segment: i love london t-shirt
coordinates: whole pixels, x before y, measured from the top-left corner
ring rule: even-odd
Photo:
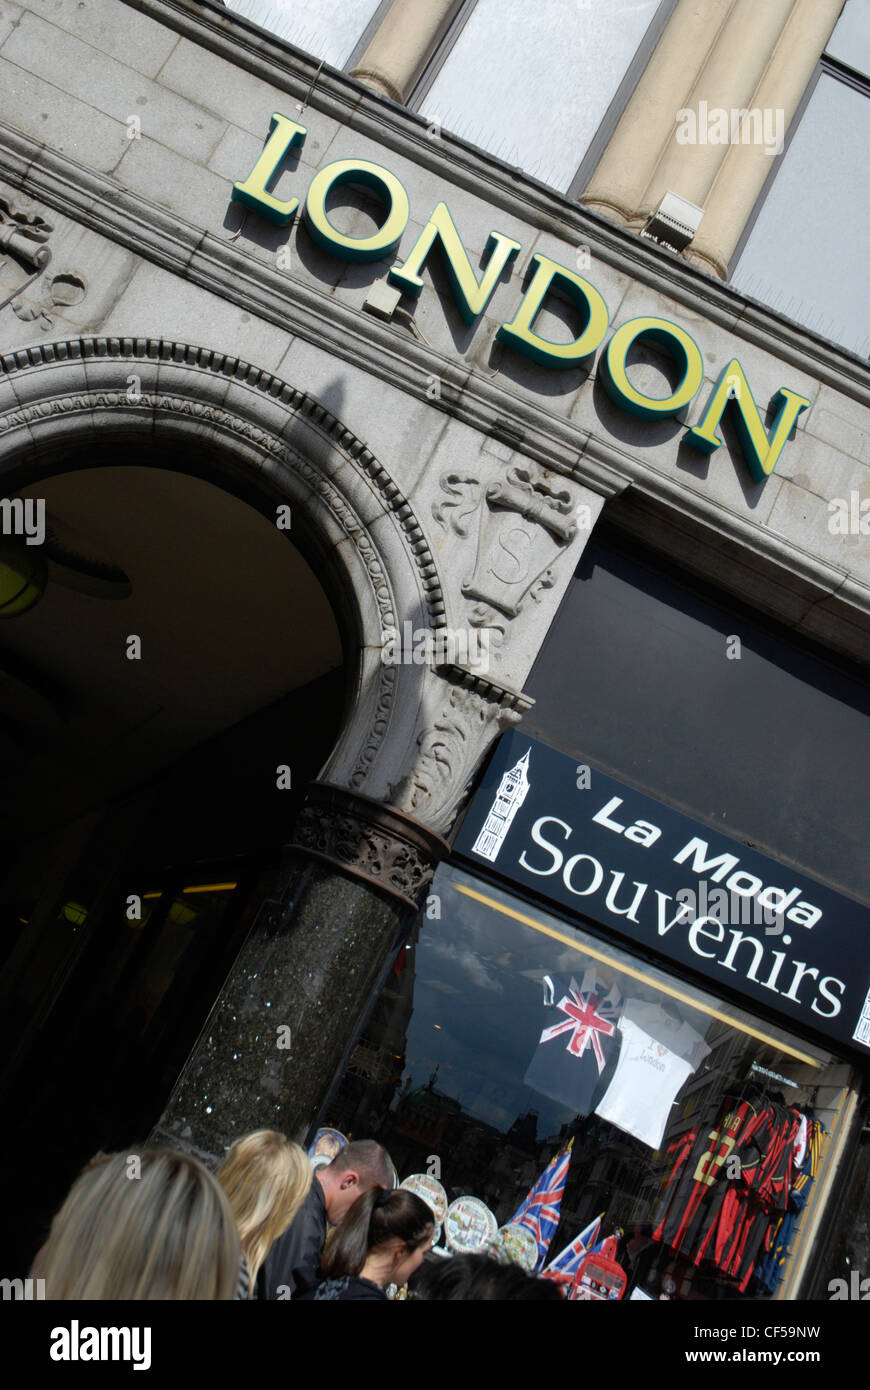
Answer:
[[[669,1121],[672,1104],[679,1090],[710,1050],[701,1037],[687,1023],[677,1024],[665,1017],[659,1021],[656,1031],[667,1037],[668,1046],[634,1021],[637,1016],[656,1026],[653,1014],[644,1005],[633,1011],[629,1000],[618,1026],[622,1041],[617,1066],[607,1091],[596,1107],[596,1114],[655,1149],[659,1148]]]
[[[618,990],[600,982],[594,970],[588,970],[579,981],[575,977],[544,976],[545,1027],[523,1081],[532,1088],[582,1115],[590,1114],[605,1066],[615,1058],[620,1041],[616,1025],[621,997]]]

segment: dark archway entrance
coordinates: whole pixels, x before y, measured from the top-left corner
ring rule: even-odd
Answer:
[[[162,447],[157,468],[148,445],[95,444],[55,458],[55,471],[17,494],[43,500],[48,520],[45,591],[32,608],[0,624],[0,692],[3,781],[0,828],[6,853],[0,880],[0,1027],[3,1033],[0,1102],[15,1140],[2,1163],[9,1190],[17,1195],[7,1219],[9,1268],[26,1269],[75,1173],[96,1149],[114,1149],[146,1139],[265,897],[305,789],[326,761],[341,729],[346,684],[339,630],[329,599],[289,533],[276,528],[273,498],[239,498],[191,473],[191,457]],[[131,657],[131,638],[139,638],[140,655]]]
[[[385,467],[342,421],[305,392],[225,353],[167,340],[93,337],[33,346],[0,362],[0,484],[8,497],[49,487],[61,475],[90,470],[144,469],[165,480],[177,474],[261,512],[261,533],[305,559],[316,579],[304,603],[278,602],[271,588],[223,598],[237,612],[240,647],[265,617],[300,611],[313,634],[340,627],[342,662],[309,663],[292,688],[281,687],[182,738],[154,760],[126,760],[119,747],[106,762],[118,780],[102,803],[66,826],[66,840],[40,863],[23,855],[6,905],[15,911],[4,979],[20,982],[25,961],[40,965],[36,988],[14,986],[1,1088],[12,1078],[7,1110],[35,1161],[24,1193],[18,1156],[6,1174],[28,1214],[16,1232],[15,1265],[25,1265],[71,1175],[99,1142],[124,1144],[140,1138],[163,1081],[177,1078],[151,1136],[215,1161],[239,1133],[268,1123],[300,1138],[308,1129],[446,846],[439,832],[450,824],[481,749],[522,697],[456,671],[382,662],[383,631],[448,623],[438,564],[417,511]],[[151,694],[184,688],[195,674],[180,599],[200,577],[184,535],[166,550],[185,577],[162,598],[177,641]],[[89,1004],[83,1020],[75,1000],[104,976],[106,950],[114,943],[106,902],[125,928],[130,879],[140,881],[148,914],[111,968],[111,1019]],[[218,679],[199,691],[203,719],[222,690],[248,691],[261,663],[249,648],[230,675],[223,650]],[[279,791],[274,781],[279,764],[267,715],[280,732],[298,728],[291,789]],[[50,705],[58,684],[23,649],[30,694]],[[222,526],[221,576],[241,573],[235,521]],[[127,582],[122,549],[112,528],[103,537],[113,581]],[[147,528],[127,530],[127,549],[152,560]],[[274,1018],[292,1025],[293,1055],[274,1047]],[[233,824],[252,848],[234,857],[222,847]],[[292,506],[292,541],[277,535],[275,508]],[[42,912],[22,896],[26,866],[40,886]],[[283,648],[271,628],[261,645],[264,670]],[[89,1137],[84,1154],[71,1152],[69,1131],[73,1119]],[[110,1100],[117,1109],[110,1139],[94,1138]],[[48,809],[59,815],[73,798],[65,780]],[[56,588],[17,622],[45,618]],[[20,1079],[48,1075],[50,1089],[37,1097]],[[47,786],[44,764],[29,777],[18,767],[19,783]],[[267,780],[248,781],[269,744]],[[110,1028],[125,1033],[108,1069]],[[88,853],[103,845],[101,871],[90,875]],[[72,621],[56,626],[55,642],[71,642]],[[307,779],[317,777],[291,832]],[[204,946],[182,950],[186,933]],[[279,872],[277,846],[290,841]],[[253,573],[264,557],[251,546]],[[194,507],[189,532],[202,526]],[[57,949],[42,949],[54,930]],[[15,680],[13,652],[5,674]],[[28,745],[14,736],[16,756]]]

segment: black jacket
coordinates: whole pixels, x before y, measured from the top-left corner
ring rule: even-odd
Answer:
[[[385,1291],[370,1280],[357,1276],[346,1276],[326,1280],[296,1295],[297,1301],[388,1301]]]
[[[308,1196],[288,1229],[273,1243],[258,1274],[257,1287],[257,1298],[274,1300],[291,1298],[298,1289],[313,1285],[317,1281],[327,1230],[327,1218],[323,1190],[315,1174]]]

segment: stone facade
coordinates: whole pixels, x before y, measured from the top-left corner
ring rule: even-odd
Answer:
[[[7,492],[53,465],[71,439],[196,441],[213,449],[215,480],[243,475],[305,516],[308,554],[353,609],[362,637],[357,699],[321,780],[333,792],[301,821],[294,844],[364,881],[391,904],[379,931],[365,938],[374,962],[342,1016],[340,1044],[312,1077],[288,1128],[302,1133],[405,915],[421,894],[479,764],[498,733],[529,707],[522,690],[594,523],[602,513],[703,578],[843,656],[865,663],[870,653],[870,544],[863,536],[831,533],[829,502],[870,493],[870,375],[865,364],[734,293],[702,270],[524,178],[357,84],[195,0],[0,0],[0,196],[8,257],[0,266],[0,459]],[[520,356],[496,336],[518,307],[535,254],[580,271],[607,302],[611,331],[639,316],[665,318],[690,332],[704,357],[704,383],[682,420],[640,421],[616,409],[600,383],[599,361],[558,371]],[[318,248],[297,215],[290,228],[274,226],[231,200],[232,184],[250,173],[277,110],[308,130],[275,190],[302,199],[316,171],[341,158],[372,160],[398,176],[410,197],[410,218],[394,257],[368,264],[350,264]],[[413,313],[384,322],[363,309],[373,285],[406,256],[438,202],[446,201],[474,264],[495,228],[518,241],[521,249],[474,327],[464,324],[434,256]],[[755,482],[733,436],[710,458],[685,444],[726,362],[739,357],[760,408],[784,385],[810,400],[771,477]],[[484,676],[463,662],[383,665],[383,630],[415,628],[487,631],[493,658]],[[199,1100],[192,1129],[187,1094],[163,1121],[163,1133],[213,1155],[234,1131],[212,1127]],[[523,541],[523,560],[508,586],[494,556],[492,518],[507,511]],[[565,342],[569,323],[555,300],[536,319],[536,332]],[[323,911],[322,874],[304,911],[291,893],[279,895],[283,914]],[[367,857],[340,848],[337,824],[351,840],[380,835]],[[312,998],[310,1015],[293,1021],[313,1039],[322,1023],[322,1004]],[[366,236],[371,226],[368,204],[360,199],[348,234]],[[361,807],[385,808],[375,831],[361,829]],[[286,1090],[273,1056],[263,1094]],[[642,377],[652,395],[662,388],[651,356]],[[246,1122],[270,1122],[275,1113],[254,1107]]]

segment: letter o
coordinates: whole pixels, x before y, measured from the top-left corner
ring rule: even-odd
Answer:
[[[750,873],[741,870],[732,874],[726,881],[726,886],[737,895],[747,897],[754,896],[762,887],[762,881]],[[745,881],[749,886],[740,886],[739,880]]]
[[[306,224],[312,236],[325,250],[347,260],[364,262],[380,259],[395,249],[407,224],[410,208],[407,192],[397,177],[384,167],[367,161],[341,160],[329,164],[316,174],[308,189],[304,213]],[[372,188],[389,206],[389,213],[382,227],[368,237],[354,238],[340,232],[329,222],[325,207],[327,197],[332,188],[349,182]]]
[[[563,880],[567,889],[576,895],[585,896],[594,893],[601,885],[604,876],[602,866],[594,857],[584,854],[573,855],[566,863],[563,872]],[[593,876],[590,886],[582,890],[572,887],[571,878],[574,866],[582,859],[588,860],[594,867]]]
[[[601,379],[607,393],[617,406],[640,418],[659,419],[672,415],[690,402],[703,383],[703,359],[697,344],[683,329],[663,319],[642,316],[631,320],[615,331],[601,360]],[[635,388],[628,378],[625,362],[631,346],[642,337],[662,345],[674,359],[682,372],[680,384],[670,396],[660,399],[648,397]]]

